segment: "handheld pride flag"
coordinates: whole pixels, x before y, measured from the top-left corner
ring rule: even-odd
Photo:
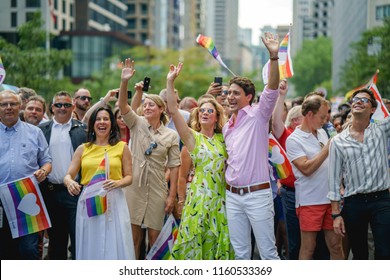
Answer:
[[[177,237],[178,231],[178,226],[172,214],[170,214],[154,244],[146,257],[147,260],[166,260],[170,259],[171,254],[174,243]]]
[[[6,74],[6,73],[1,57],[0,58],[0,85],[2,84],[5,78]]]
[[[51,227],[51,222],[46,208],[37,182],[34,176],[32,176],[1,185],[0,190],[1,200],[9,222],[12,238],[16,238],[44,230]]]
[[[280,80],[287,78],[289,78],[293,76],[293,71],[292,60],[290,54],[290,31],[289,31],[281,42],[280,45],[278,54],[279,60],[279,70]],[[269,59],[265,65],[264,65],[262,73],[264,85],[268,83],[268,78],[270,65],[270,61]]]
[[[273,177],[276,179],[284,179],[288,177],[292,172],[292,167],[290,162],[288,159],[286,154],[284,150],[272,134],[269,134],[269,144],[268,148],[269,154],[269,162],[272,167],[273,171]]]
[[[196,42],[203,47],[207,49],[212,56],[224,67],[233,75],[236,76],[225,64],[222,60],[215,46],[214,42],[211,37],[207,37],[201,34],[200,33],[196,39]]]
[[[107,199],[106,195],[102,196],[103,195],[97,195],[92,197],[86,198],[86,203],[87,213],[88,217],[92,217],[103,214],[107,211]],[[97,169],[94,175],[87,186],[87,188],[92,188],[92,186],[104,181],[108,179],[109,170],[108,166],[109,166],[107,153],[105,153],[105,156],[100,164]]]
[[[365,84],[357,87],[349,91],[345,94],[345,98],[347,101],[351,98],[353,93],[358,90],[365,88],[369,88],[372,84],[376,85],[378,76],[379,70],[378,68],[375,73],[369,81]]]
[[[369,90],[370,90],[373,92],[378,105],[374,113],[371,118],[373,120],[372,121],[376,122],[381,121],[390,116],[386,106],[384,104],[378,89],[374,83],[373,83],[369,86]]]

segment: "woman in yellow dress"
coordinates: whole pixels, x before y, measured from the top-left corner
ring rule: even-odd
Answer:
[[[106,154],[109,162],[109,178],[103,182],[103,196],[100,207],[95,208],[100,210],[90,215],[86,201],[81,193],[77,208],[76,227],[76,259],[135,259],[134,248],[129,214],[126,200],[122,188],[130,185],[132,181],[132,159],[128,146],[120,139],[120,135],[114,115],[109,107],[105,106],[95,110],[89,120],[88,125],[87,143],[79,146],[76,150],[64,181],[69,193],[76,196],[81,190],[85,192],[89,188],[88,184],[97,172]],[[81,168],[81,185],[74,180],[79,172]]]

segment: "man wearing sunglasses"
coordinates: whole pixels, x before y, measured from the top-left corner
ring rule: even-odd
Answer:
[[[351,110],[352,114],[352,121],[342,132],[334,137],[330,149],[329,191],[328,196],[331,201],[334,232],[341,236],[348,236],[354,259],[368,259],[368,247],[367,243],[368,229],[368,223],[371,227],[375,246],[375,259],[390,259],[390,208],[389,177],[387,157],[387,140],[390,135],[390,117],[378,123],[370,122],[371,117],[377,108],[377,103],[374,95],[369,89],[361,89],[353,93]],[[340,187],[342,178],[345,189],[343,209],[340,206]]]
[[[79,88],[81,89],[76,90],[74,94],[73,105],[74,103],[75,107],[73,111],[73,115],[72,117],[76,119],[82,121],[88,109],[91,107],[92,99],[91,95],[88,89],[83,88]]]
[[[53,119],[39,126],[42,130],[49,145],[49,151],[52,158],[52,172],[45,182],[45,199],[52,224],[52,227],[48,230],[49,240],[48,259],[65,260],[68,258],[68,242],[70,237],[72,258],[75,258],[75,237],[76,215],[78,196],[71,196],[63,183],[63,179],[71,162],[73,154],[77,147],[86,141],[86,125],[80,121],[72,118],[72,112],[74,108],[72,98],[68,92],[64,91],[60,91],[54,95],[52,109],[54,115]]]

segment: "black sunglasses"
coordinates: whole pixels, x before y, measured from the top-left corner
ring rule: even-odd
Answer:
[[[74,98],[78,99],[79,98],[83,101],[87,100],[88,98],[88,101],[92,101],[92,97],[86,96],[78,96]]]
[[[224,95],[225,96],[226,95],[227,97],[228,93],[228,90],[224,90],[220,93],[216,95],[219,96]]]
[[[153,150],[154,149],[158,146],[156,142],[152,141],[154,142],[151,142],[149,148],[145,151],[145,155],[151,155],[151,154]]]
[[[361,101],[366,104],[371,101],[369,100],[371,99],[364,97],[360,97],[362,98],[358,97],[353,97],[352,99],[352,103],[357,103],[355,102]]]
[[[210,114],[214,113],[214,109],[210,108],[206,109],[204,108],[200,108],[200,112],[203,113],[205,113],[207,110],[208,114]]]
[[[72,107],[72,104],[70,103],[54,103],[53,106],[55,106],[57,108],[62,108],[60,107],[68,108]]]

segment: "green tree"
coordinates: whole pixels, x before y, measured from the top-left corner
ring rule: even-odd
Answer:
[[[294,86],[298,96],[303,96],[314,90],[320,85],[329,85],[331,79],[332,59],[332,43],[330,38],[324,37],[320,37],[314,40],[308,40],[304,41],[301,49],[297,53],[293,60],[294,74],[291,80]],[[329,96],[331,95],[330,88],[327,88]]]
[[[340,90],[344,93],[356,87],[367,83],[378,68],[379,70],[377,86],[383,98],[384,97],[390,98],[390,67],[389,63],[390,59],[390,17],[387,17],[384,21],[384,26],[374,28],[363,33],[361,39],[357,42],[350,44],[353,51],[349,59],[347,59],[342,69],[341,82],[342,80],[342,86]],[[378,47],[376,51],[372,51],[374,48]]]
[[[190,96],[197,98],[206,92],[210,84],[214,80],[214,76],[220,75],[220,66],[205,50],[199,47],[190,48],[182,51],[168,50],[159,50],[142,46],[132,48],[118,56],[115,56],[107,59],[102,70],[93,74],[91,79],[85,81],[81,84],[90,89],[92,93],[97,95],[96,98],[100,97],[105,95],[109,89],[119,88],[121,70],[118,63],[128,57],[135,60],[136,73],[129,84],[129,90],[133,91],[133,86],[135,83],[143,80],[145,76],[151,77],[151,88],[148,92],[158,94],[160,90],[166,87],[166,76],[168,72],[170,64],[176,64],[180,61],[184,62],[184,68],[176,82],[176,87],[179,91],[181,97]],[[225,80],[230,79],[230,77],[226,77]]]
[[[52,96],[55,91],[66,88],[70,83],[70,79],[58,79],[58,73],[65,66],[71,64],[71,51],[67,50],[61,50],[51,49],[49,54],[45,47],[45,42],[46,34],[44,29],[42,29],[43,23],[40,12],[36,12],[30,20],[18,28],[18,34],[19,40],[16,45],[7,42],[4,38],[0,38],[0,43],[1,55],[7,74],[4,83],[11,84],[20,87],[26,87],[33,88],[39,94],[45,97]]]

